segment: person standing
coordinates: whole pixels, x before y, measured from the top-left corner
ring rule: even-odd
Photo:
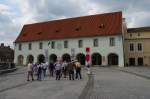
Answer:
[[[27,72],[28,70],[27,77],[27,81],[30,81],[30,76],[32,78],[32,82],[34,80],[33,75],[33,67],[31,63],[29,63],[27,67]]]
[[[54,63],[51,61],[49,65],[49,69],[50,75],[51,76],[53,77],[54,69]]]
[[[42,71],[41,74],[41,78],[43,81],[44,77],[44,65],[46,64],[42,63],[41,64]]]
[[[42,79],[42,65],[40,64],[38,64],[37,69],[38,67],[37,74],[37,80],[41,81]]]
[[[69,74],[69,80],[74,80],[74,71],[75,65],[73,61],[69,64],[68,68]]]
[[[56,76],[56,80],[60,80],[61,76],[61,71],[62,67],[60,61],[57,61],[55,64]]]
[[[45,77],[46,76],[47,64],[48,63],[43,63],[43,76]]]
[[[76,67],[76,79],[78,79],[78,74],[80,77],[80,79],[82,79],[81,72],[81,65],[78,61],[75,63]]]
[[[65,78],[66,78],[67,70],[67,65],[68,65],[66,61],[65,60],[62,64],[63,71],[64,77]]]

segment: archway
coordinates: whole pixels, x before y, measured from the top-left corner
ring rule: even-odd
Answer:
[[[33,63],[34,62],[34,58],[33,55],[28,55],[27,58],[27,63]]]
[[[80,63],[81,65],[85,65],[85,55],[83,53],[79,53],[79,55],[78,53],[76,57],[77,59]]]
[[[23,61],[24,59],[23,55],[19,55],[18,58],[18,65],[23,65]]]
[[[102,57],[99,53],[95,53],[93,54],[92,55],[92,65],[101,65],[102,63]]]
[[[44,63],[45,61],[45,56],[42,54],[41,53],[38,57],[38,63]]]
[[[57,56],[55,54],[51,54],[49,57],[50,62],[53,61],[51,62],[56,62],[57,60]]]
[[[108,65],[118,65],[118,55],[114,53],[112,53],[108,55]]]
[[[71,60],[71,59],[70,55],[66,53],[67,54],[63,54],[62,59],[62,61],[65,61],[70,62]]]

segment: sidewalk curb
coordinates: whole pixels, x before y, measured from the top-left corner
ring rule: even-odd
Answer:
[[[150,80],[150,77],[149,76],[141,75],[141,74],[130,71],[124,70],[116,69],[114,70],[118,70],[126,73],[132,74],[136,76],[144,78]]]
[[[0,75],[7,73],[9,73],[17,70],[19,68],[14,68],[12,69],[0,70]]]

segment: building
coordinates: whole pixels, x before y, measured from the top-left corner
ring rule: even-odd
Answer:
[[[149,45],[150,41],[150,27],[141,27],[137,28],[131,28],[127,29],[127,33],[125,33],[125,44],[124,42],[125,48],[125,64],[127,65],[134,66],[138,66],[139,64],[139,66],[143,65],[147,66],[148,64],[150,67],[150,43]]]
[[[11,46],[6,46],[2,43],[1,42],[0,49],[0,63],[13,63],[14,59],[14,50],[9,47]]]
[[[90,59],[91,64],[94,65],[99,65],[103,66],[112,65],[116,65],[122,67],[124,66],[123,42],[122,35],[123,31],[123,27],[122,12],[113,12],[111,13],[99,14],[95,15],[85,16],[80,17],[57,20],[55,20],[46,22],[30,24],[24,25],[19,35],[16,39],[14,43],[15,47],[15,58],[14,62],[18,64],[19,65],[25,65],[29,62],[46,62],[55,61],[58,59],[60,59],[64,61],[70,61],[72,57],[74,57],[80,61],[82,65],[85,65],[86,49],[89,49]]]
[[[0,48],[0,70],[2,70],[10,68],[14,68],[16,66],[13,64],[14,60],[14,50],[9,47],[11,46],[5,46],[4,43],[1,43]]]

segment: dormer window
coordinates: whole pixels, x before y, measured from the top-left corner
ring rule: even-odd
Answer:
[[[39,35],[40,35],[43,33],[41,32],[36,33]]]
[[[26,36],[28,34],[24,33],[23,36]]]
[[[102,25],[99,25],[99,28],[104,28],[104,24],[100,24]]]
[[[61,31],[59,30],[54,31],[57,33]]]
[[[77,27],[74,29],[77,31],[81,30],[81,26]]]

